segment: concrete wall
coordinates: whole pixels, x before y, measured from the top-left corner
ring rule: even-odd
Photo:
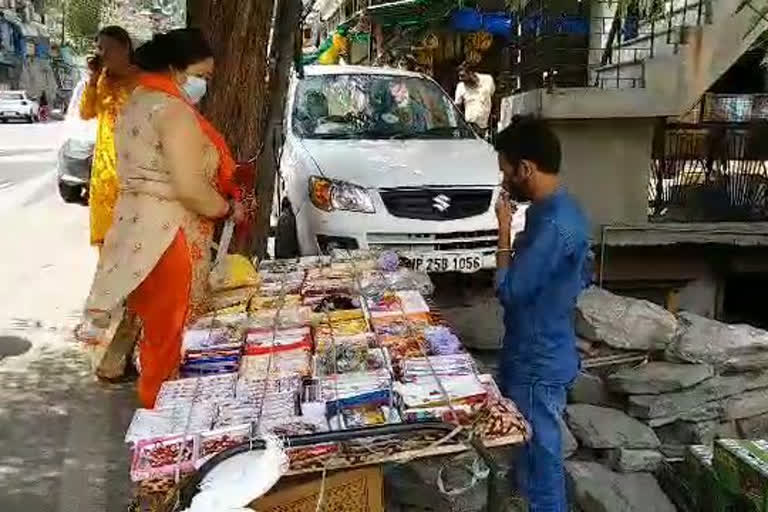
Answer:
[[[653,119],[608,119],[603,120],[592,120],[552,121],[552,125],[561,140],[563,155],[562,173],[564,182],[570,191],[578,198],[589,215],[595,240],[599,240],[600,226],[608,224],[647,224],[647,189],[653,127]]]

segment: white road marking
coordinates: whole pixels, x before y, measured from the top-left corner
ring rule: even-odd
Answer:
[[[55,162],[57,155],[57,151],[54,149],[50,149],[43,152],[27,153],[11,154],[5,155],[0,151],[0,164],[6,165],[8,164],[24,162]]]

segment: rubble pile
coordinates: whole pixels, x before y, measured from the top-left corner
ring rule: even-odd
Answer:
[[[577,306],[577,333],[581,339],[579,347],[588,363],[572,389],[566,413],[567,432],[563,447],[570,459],[566,466],[575,500],[584,510],[676,510],[654,477],[663,461],[683,458],[689,445],[711,445],[716,438],[762,438],[768,436],[768,332],[744,325],[729,325],[689,313],[674,314],[650,302],[624,297],[593,287],[582,293]],[[589,361],[602,361],[608,364],[590,366]]]

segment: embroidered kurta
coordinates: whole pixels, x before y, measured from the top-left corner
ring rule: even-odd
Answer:
[[[214,224],[212,220],[189,208],[190,204],[205,205],[213,211],[220,211],[225,200],[215,191],[218,152],[200,130],[192,109],[181,100],[162,93],[138,87],[126,104],[115,128],[118,169],[121,192],[115,208],[113,226],[107,234],[86,309],[107,312],[122,307],[127,297],[145,280],[181,230],[184,234],[192,266],[192,281],[190,293],[190,310],[193,314],[201,307],[206,295]],[[172,111],[173,123],[181,134],[191,134],[191,140],[185,140],[185,169],[179,169],[178,162],[170,162],[168,153],[163,146],[158,120]]]
[[[90,240],[92,245],[101,245],[112,222],[112,216],[119,189],[116,171],[116,161],[114,137],[114,128],[120,109],[130,95],[136,84],[135,76],[119,79],[109,76],[103,71],[95,86],[89,84],[84,90],[80,105],[80,114],[83,119],[97,118],[97,133],[90,179],[89,201],[90,213]]]

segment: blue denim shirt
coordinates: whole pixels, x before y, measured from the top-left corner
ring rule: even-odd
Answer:
[[[505,334],[500,364],[500,377],[504,384],[526,384],[534,382],[557,384],[568,384],[576,377],[580,365],[574,330],[574,310],[577,297],[591,279],[591,269],[588,222],[579,205],[568,193],[561,189],[550,197],[532,204],[527,210],[525,228],[514,240],[514,252],[510,266],[497,272],[496,291],[504,311]]]

